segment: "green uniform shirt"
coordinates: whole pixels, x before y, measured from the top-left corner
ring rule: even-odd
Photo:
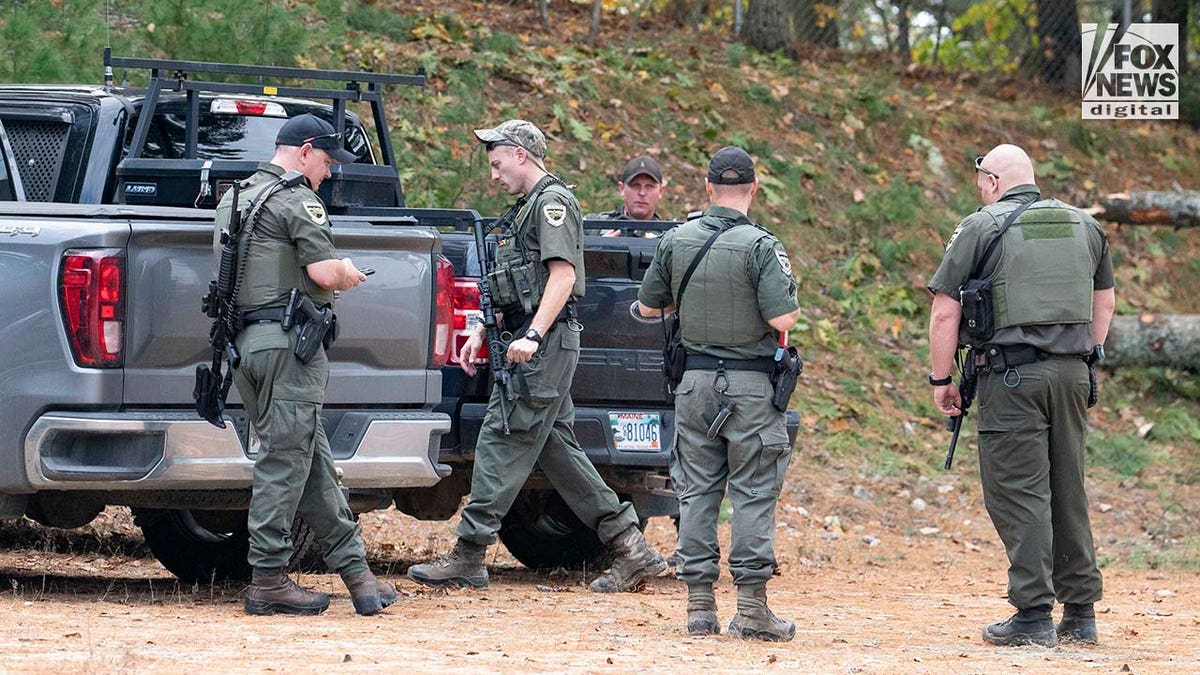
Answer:
[[[989,244],[997,235],[1008,214],[1026,202],[1042,198],[1036,185],[1022,185],[1010,188],[992,208],[980,210],[962,219],[948,243],[944,259],[928,284],[929,291],[945,294],[957,300],[960,287],[969,279]],[[1016,326],[997,330],[990,343],[1005,345],[1030,345],[1047,352],[1061,354],[1083,354],[1089,352],[1093,345],[1091,324],[1072,324]],[[1089,226],[1089,243],[1096,265],[1092,283],[1094,291],[1114,288],[1113,271],[1105,234],[1099,223],[1088,214],[1080,212],[1084,222]],[[1001,256],[998,246],[980,272],[982,278],[991,274]],[[963,333],[959,342],[967,343]]]
[[[674,261],[674,252],[681,238],[707,238],[717,231],[744,225],[756,228],[762,234],[752,243],[743,268],[735,269],[708,264],[715,261],[710,250],[689,281],[680,315],[684,330],[683,345],[690,351],[720,358],[747,359],[773,355],[777,346],[778,332],[770,328],[767,320],[795,311],[798,307],[795,282],[787,253],[777,238],[748,219],[746,215],[736,210],[719,206],[710,206],[703,215],[665,233],[661,239],[639,290],[639,302],[650,308],[663,308],[676,303],[674,293],[692,259]],[[751,312],[751,326],[737,325],[735,330],[752,332],[755,337],[741,344],[706,344],[688,339],[688,322],[703,319],[717,324],[741,322],[735,315],[739,309],[754,308],[757,312]],[[746,288],[745,297],[733,297],[727,289],[733,287]],[[722,244],[722,238],[717,238],[714,248]]]
[[[533,197],[518,217],[520,235],[523,246],[531,257],[545,263],[554,260],[564,260],[575,268],[575,282],[572,295],[577,298],[584,297],[585,280],[582,221],[581,209],[577,200],[567,187],[556,182],[540,190],[535,185]]]
[[[332,238],[331,228],[326,209],[319,196],[302,183],[294,187],[281,189],[270,196],[262,208],[246,252],[245,271],[237,301],[242,310],[284,305],[292,288],[299,288],[318,305],[332,303],[333,293],[317,286],[303,270],[306,265],[338,257]],[[249,214],[254,205],[248,197],[266,183],[275,183],[284,173],[284,169],[265,161],[240,192],[239,207],[244,216]],[[218,208],[227,209],[231,207],[232,191],[226,191]],[[252,223],[246,223],[243,237],[249,233]]]

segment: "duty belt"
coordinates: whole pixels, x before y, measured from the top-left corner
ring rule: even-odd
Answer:
[[[243,327],[254,324],[271,322],[278,323],[282,323],[285,307],[266,307],[247,311],[242,313],[242,321]]]
[[[537,311],[536,306],[529,314],[518,309],[504,313],[504,323],[509,332],[526,331]],[[560,311],[548,330],[553,330],[558,323],[566,322],[577,318],[577,311],[575,299],[570,299]]]
[[[730,370],[753,371],[767,373],[771,373],[774,367],[774,361],[772,357],[762,357],[754,359],[733,359],[719,358],[692,352],[687,353],[685,370]]]
[[[981,373],[989,370],[994,373],[1003,373],[1018,366],[1053,358],[1086,359],[1086,355],[1050,353],[1029,345],[993,345],[980,346],[976,351],[975,364]]]

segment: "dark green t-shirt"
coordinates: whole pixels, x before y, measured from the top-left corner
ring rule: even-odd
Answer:
[[[947,244],[945,257],[928,284],[929,291],[945,294],[957,300],[960,287],[969,279],[991,241],[997,236],[1007,216],[1027,201],[1042,199],[1039,190],[1035,185],[1022,185],[1011,188],[995,204],[984,207],[960,221]],[[1015,326],[998,330],[990,343],[1005,345],[1031,345],[1047,352],[1061,354],[1081,354],[1089,352],[1093,345],[1091,324],[1072,324]],[[1088,229],[1089,245],[1095,265],[1093,291],[1114,288],[1113,270],[1106,237],[1100,224],[1088,214],[1079,212]],[[997,246],[981,270],[980,278],[991,275],[1000,259],[1000,250]],[[967,343],[964,332],[960,337],[960,342]]]

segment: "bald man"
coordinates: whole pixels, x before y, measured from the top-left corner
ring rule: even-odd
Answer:
[[[931,383],[935,405],[944,415],[960,415],[963,400],[951,377],[958,348],[965,345],[978,373],[980,470],[986,507],[1009,557],[1008,600],[1018,610],[1010,619],[985,627],[982,639],[996,645],[1036,644],[1053,647],[1059,640],[1087,643],[1097,642],[1094,605],[1102,596],[1102,582],[1095,558],[1084,484],[1086,409],[1094,400],[1094,363],[1103,357],[1103,347],[1115,305],[1113,273],[1105,234],[1096,220],[1061,201],[1041,198],[1030,157],[1016,145],[1001,145],[974,161],[976,183],[984,206],[960,222],[947,245],[945,257],[928,285],[934,296],[930,322]],[[990,279],[990,301],[981,314],[973,311],[970,292],[959,294],[969,280]],[[1063,620],[1056,626],[1051,619],[1054,600],[1064,603]]]

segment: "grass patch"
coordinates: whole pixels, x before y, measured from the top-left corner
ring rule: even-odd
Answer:
[[[1092,465],[1109,470],[1122,479],[1130,478],[1139,474],[1153,462],[1154,454],[1146,441],[1133,434],[1114,435],[1101,432],[1095,432],[1089,436],[1086,450],[1087,456]]]

